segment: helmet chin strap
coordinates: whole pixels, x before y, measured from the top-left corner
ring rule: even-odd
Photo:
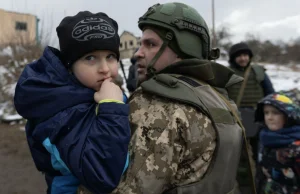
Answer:
[[[173,38],[173,34],[171,32],[167,32],[165,38],[163,39],[163,43],[158,52],[157,53],[150,62],[147,67],[147,75],[146,73],[147,79],[148,79],[152,77],[153,76],[155,76],[156,72],[156,68],[155,70],[154,65],[160,57],[168,45],[169,43]]]

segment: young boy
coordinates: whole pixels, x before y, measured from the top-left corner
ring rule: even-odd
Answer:
[[[14,100],[17,112],[28,120],[26,127],[26,133],[32,156],[38,170],[44,172],[48,188],[47,193],[76,193],[78,185],[82,184],[94,193],[110,193],[118,184],[121,176],[128,164],[128,145],[130,137],[130,132],[128,116],[129,108],[123,101],[124,96],[120,88],[111,82],[118,74],[119,46],[120,40],[118,34],[118,24],[104,13],[92,13],[85,11],[73,16],[64,18],[56,29],[60,45],[60,51],[54,48],[47,47],[40,59],[29,64],[25,68],[17,83]]]
[[[289,97],[276,93],[267,96],[260,102],[258,104],[255,116],[256,120],[264,124],[265,128],[262,129],[260,133],[260,147],[258,159],[257,185],[258,193],[269,194],[300,194],[300,109]]]

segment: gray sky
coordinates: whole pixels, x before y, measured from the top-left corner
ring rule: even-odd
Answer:
[[[227,25],[233,35],[232,41],[242,41],[246,33],[250,33],[254,34],[262,39],[270,39],[275,41],[280,40],[289,41],[294,38],[300,37],[300,0],[215,0],[215,9],[216,13],[215,17],[217,27],[223,25]],[[168,0],[161,0],[159,1],[151,0],[65,0],[0,0],[0,8],[7,10],[29,13],[36,15],[41,19],[41,24],[45,29],[52,28],[53,38],[53,42],[56,42],[56,34],[55,29],[63,18],[64,16],[75,15],[78,11],[87,10],[94,12],[105,12],[119,23],[119,34],[124,30],[130,31],[137,35],[142,35],[137,26],[138,19],[152,4],[160,3],[173,2]],[[182,0],[182,2],[192,6],[203,16],[210,28],[212,27],[211,4],[211,0]]]

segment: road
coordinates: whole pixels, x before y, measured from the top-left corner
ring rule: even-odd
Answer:
[[[19,129],[23,127],[19,125],[15,125],[1,124],[0,122],[0,194],[46,194],[46,184],[43,175],[39,172],[36,169],[30,154],[26,139],[25,132]]]

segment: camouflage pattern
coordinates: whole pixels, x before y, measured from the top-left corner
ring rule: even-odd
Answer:
[[[116,194],[141,194],[162,193],[167,190],[176,186],[189,184],[201,180],[209,165],[216,146],[216,133],[210,120],[204,115],[193,107],[180,103],[175,102],[149,94],[144,93],[139,88],[133,95],[130,101],[131,112],[130,117],[132,133],[132,138],[130,144],[130,164],[119,185],[113,192]],[[89,194],[87,190],[82,187],[78,190],[80,194]]]

